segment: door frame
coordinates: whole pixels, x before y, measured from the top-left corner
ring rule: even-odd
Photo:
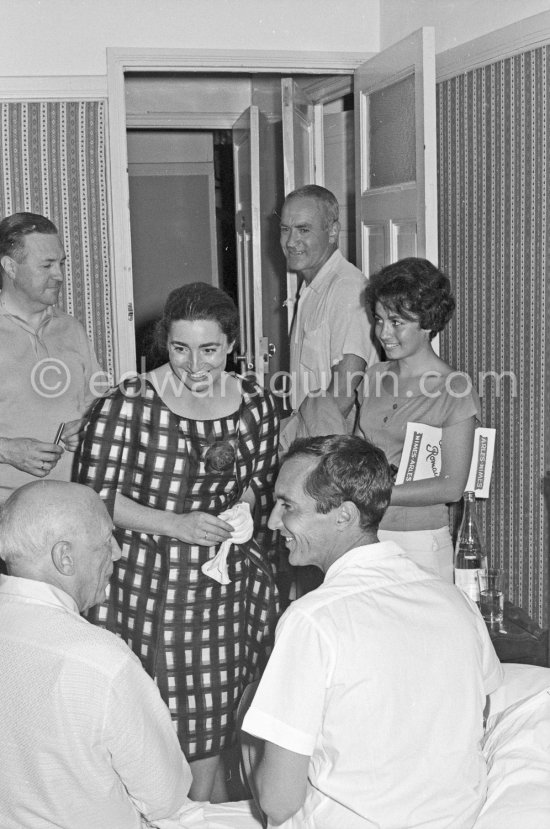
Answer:
[[[107,49],[107,74],[109,121],[109,145],[111,176],[111,199],[113,242],[112,272],[115,276],[112,283],[115,373],[118,380],[126,372],[135,373],[135,345],[133,319],[133,302],[128,167],[126,139],[127,121],[124,89],[125,75],[132,72],[193,72],[200,74],[227,72],[231,74],[322,75],[352,75],[358,65],[371,57],[374,53],[347,53],[229,50],[169,49],[134,48],[124,49],[113,47]]]

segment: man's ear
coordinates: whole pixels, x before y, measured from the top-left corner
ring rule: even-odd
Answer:
[[[70,542],[66,541],[58,541],[53,547],[51,553],[52,561],[58,572],[65,576],[72,576],[75,572],[75,565],[72,553],[72,547]]]
[[[340,225],[339,221],[334,221],[329,231],[329,242],[333,243],[337,242],[340,230]]]
[[[10,256],[6,254],[0,259],[0,263],[2,267],[3,271],[10,279],[14,279],[15,275],[16,261]]]
[[[357,507],[352,501],[344,501],[337,509],[337,522],[342,528],[351,527],[354,523],[359,521],[359,512]]]

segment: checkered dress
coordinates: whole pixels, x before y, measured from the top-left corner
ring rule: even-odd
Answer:
[[[231,741],[234,711],[243,688],[253,679],[274,631],[277,611],[277,598],[271,568],[257,541],[232,546],[228,561],[231,583],[223,586],[201,573],[201,565],[216,553],[215,548],[187,544],[169,537],[119,529],[116,534],[123,553],[114,570],[107,602],[92,612],[91,621],[105,626],[125,639],[156,682],[176,725],[181,744],[189,760],[217,755]],[[273,400],[267,391],[243,379],[241,408],[231,416],[198,422],[175,414],[167,408],[151,384],[140,377],[95,405],[79,458],[78,481],[93,487],[112,509],[117,491],[139,503],[156,509],[185,513],[197,510],[217,514],[233,505],[248,486],[256,493],[256,540],[263,538],[277,463],[278,421]],[[221,470],[212,471],[207,456],[212,446],[219,447],[222,440]]]

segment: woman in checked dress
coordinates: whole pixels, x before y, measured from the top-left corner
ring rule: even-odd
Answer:
[[[198,800],[211,800],[221,751],[231,743],[234,711],[243,688],[253,679],[276,622],[277,600],[271,568],[264,552],[255,541],[232,545],[227,559],[229,584],[221,584],[202,572],[201,567],[231,535],[234,526],[217,516],[240,501],[249,504],[255,521],[255,539],[260,540],[270,506],[277,461],[278,420],[272,395],[251,381],[225,373],[226,358],[234,347],[239,325],[237,309],[228,294],[206,283],[193,283],[170,293],[157,332],[158,343],[167,352],[168,362],[144,376],[128,382],[95,406],[81,451],[78,480],[95,488],[111,509],[123,554],[112,576],[109,598],[94,620],[125,638],[155,681],[174,719],[183,750],[191,764],[194,782],[189,796]]]

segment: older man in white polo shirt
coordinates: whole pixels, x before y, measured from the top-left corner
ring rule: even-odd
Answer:
[[[332,191],[317,185],[307,185],[292,192],[286,197],[281,213],[280,240],[289,271],[296,272],[301,281],[298,301],[292,324],[290,348],[291,402],[295,415],[283,426],[282,445],[286,448],[295,435],[302,433],[304,423],[306,434],[327,434],[325,427],[328,418],[335,416],[341,433],[340,420],[347,422],[351,432],[355,413],[355,392],[367,364],[377,360],[364,300],[364,293],[367,282],[362,272],[346,260],[338,248],[340,227],[338,202]],[[308,399],[314,400],[329,397],[329,406],[308,406]]]
[[[40,480],[17,489],[0,508],[0,554],[6,562],[9,575],[0,577],[0,705],[2,720],[0,748],[0,826],[4,829],[83,829],[214,829],[225,827],[260,829],[248,802],[213,805],[192,802],[187,797],[192,777],[167,709],[153,680],[146,674],[136,656],[120,638],[87,622],[80,614],[103,600],[113,563],[121,554],[113,535],[113,523],[102,501],[92,489],[73,483]]]

